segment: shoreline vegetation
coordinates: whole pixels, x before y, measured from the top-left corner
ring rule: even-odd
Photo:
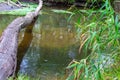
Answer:
[[[44,0],[44,6],[51,7],[71,7],[72,6],[80,8],[86,8],[84,7],[88,8],[92,8],[93,5],[95,9],[96,8],[100,8],[102,6],[103,2],[102,1],[91,3],[93,2],[81,1],[73,1],[75,0],[71,1],[58,1],[60,0],[56,1],[52,1],[48,0],[49,1]],[[29,7],[29,8],[33,7],[34,4],[35,6],[35,8],[38,3],[38,1],[36,0],[37,1],[33,0],[29,1],[30,0],[21,0],[19,0],[23,2],[21,2],[17,3],[19,2],[15,2],[11,1],[8,5],[8,2],[6,1],[0,1],[0,11],[7,11],[8,9],[8,11],[16,9],[21,9],[19,8],[25,9],[23,8]]]

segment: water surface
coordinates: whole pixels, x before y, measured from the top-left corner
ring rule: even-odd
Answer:
[[[70,62],[71,61],[74,59],[79,59],[80,57],[79,53],[78,55],[79,44],[77,44],[75,27],[74,24],[75,18],[68,22],[67,20],[70,15],[66,14],[61,14],[55,13],[51,11],[51,8],[44,8],[43,10],[43,14],[39,16],[37,20],[26,28],[26,29],[21,30],[19,37],[18,57],[18,63],[17,70],[19,73],[26,74],[32,77],[37,77],[41,79],[42,80],[65,80],[66,76],[66,74],[65,69]],[[0,34],[12,20],[16,18],[18,16],[4,15],[0,15]]]

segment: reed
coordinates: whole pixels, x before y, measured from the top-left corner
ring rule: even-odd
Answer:
[[[100,9],[94,10],[94,6],[93,9],[85,10],[80,10],[74,14],[78,15],[78,14],[82,16],[82,18],[80,17],[76,23],[75,22],[77,35],[80,43],[79,54],[83,52],[86,56],[86,58],[84,58],[78,61],[73,61],[68,65],[67,69],[71,69],[72,70],[67,80],[107,80],[105,79],[111,80],[116,79],[120,79],[120,74],[119,63],[120,39],[120,29],[119,24],[120,26],[118,15],[114,16],[115,12],[111,5],[110,0],[104,0],[104,4],[103,5]]]

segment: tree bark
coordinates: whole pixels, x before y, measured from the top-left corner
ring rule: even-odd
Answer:
[[[16,68],[17,60],[16,55],[17,57],[18,40],[18,35],[21,29],[26,27],[26,25],[29,25],[33,20],[34,22],[34,19],[38,16],[39,12],[42,7],[42,3],[44,3],[40,0],[39,1],[39,5],[35,11],[33,12],[28,13],[26,16],[17,18],[10,24],[8,26],[4,31],[0,39],[0,80],[5,80],[9,77],[13,75],[14,75]]]

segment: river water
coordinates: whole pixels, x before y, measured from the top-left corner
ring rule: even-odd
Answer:
[[[79,45],[77,42],[76,36],[76,32],[74,24],[76,24],[73,22],[77,19],[76,18],[72,18],[69,22],[68,20],[69,14],[61,14],[50,11],[54,8],[43,8],[42,14],[39,16],[37,20],[26,28],[22,30],[21,31],[19,37],[18,56],[18,61],[17,72],[19,72],[21,74],[26,74],[31,77],[37,77],[41,80],[65,80],[66,76],[66,74],[65,70],[68,64],[74,59],[80,59],[81,57],[78,53]],[[6,15],[0,15],[0,35],[9,23],[18,16]]]

